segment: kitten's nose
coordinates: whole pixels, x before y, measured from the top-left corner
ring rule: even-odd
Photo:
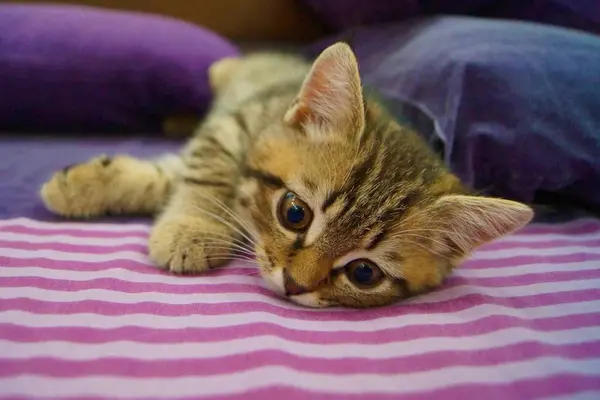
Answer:
[[[284,285],[285,291],[286,296],[294,296],[303,294],[308,292],[307,288],[304,287],[296,283],[289,275],[286,270],[283,271]]]

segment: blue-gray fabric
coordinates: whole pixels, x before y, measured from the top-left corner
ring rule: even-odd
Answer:
[[[600,208],[600,37],[576,31],[535,24],[463,17],[438,17],[429,19],[352,30],[352,44],[359,58],[365,82],[379,90],[395,107],[417,109],[420,113],[409,113],[408,118],[419,117],[414,122],[433,145],[437,141],[447,164],[471,186],[485,193],[531,202],[550,195],[566,199],[573,204]],[[312,50],[322,48],[325,42]]]
[[[446,14],[463,15],[531,21],[600,33],[600,1],[594,0],[440,0],[299,0],[308,6],[326,27],[335,32],[358,25],[368,25],[378,23],[399,21],[420,16]]]

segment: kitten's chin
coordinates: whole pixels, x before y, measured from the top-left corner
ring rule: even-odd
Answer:
[[[289,297],[290,301],[303,306],[313,308],[325,308],[329,305],[322,302],[317,294],[313,292],[314,293],[306,293],[301,295],[293,296]]]

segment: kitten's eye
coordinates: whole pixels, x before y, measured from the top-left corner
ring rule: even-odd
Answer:
[[[280,201],[278,207],[278,218],[283,227],[289,230],[300,233],[306,231],[312,222],[313,214],[310,208],[292,192],[287,192]]]
[[[360,259],[352,261],[345,266],[346,274],[351,282],[358,287],[363,288],[370,288],[379,284],[384,279],[384,274],[378,266],[367,260]]]

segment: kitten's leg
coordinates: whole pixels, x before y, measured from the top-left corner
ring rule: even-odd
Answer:
[[[219,117],[203,127],[197,136],[191,141],[183,155],[187,167],[162,213],[155,223],[149,241],[150,256],[158,266],[176,273],[197,273],[224,264],[229,260],[234,249],[244,245],[242,241],[243,234],[240,225],[231,214],[235,199],[237,182],[239,178],[239,161],[243,153],[245,140],[241,138],[243,129],[233,117]]]
[[[118,156],[111,158],[104,156],[97,157],[83,163],[67,167],[57,172],[42,186],[41,196],[47,208],[57,214],[69,217],[94,217],[109,214],[152,214],[158,212],[166,202],[179,169],[181,169],[182,163],[178,156],[172,155],[154,161],[142,160],[127,156]]]

